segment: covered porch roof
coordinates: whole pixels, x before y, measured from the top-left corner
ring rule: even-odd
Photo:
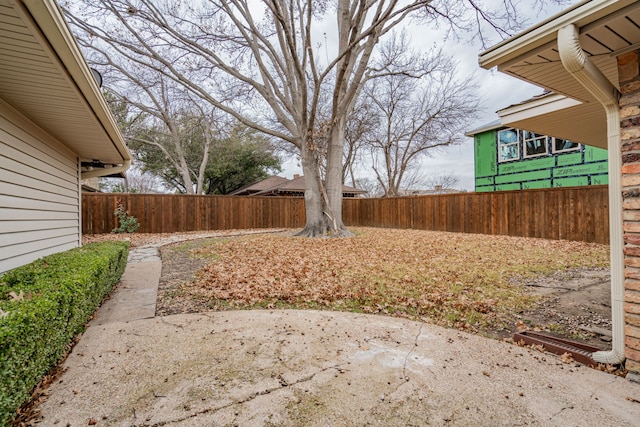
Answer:
[[[89,67],[86,62],[55,0],[0,0],[0,98],[29,118],[69,148],[84,162],[107,167],[126,164],[131,160],[130,154]]]
[[[561,62],[558,49],[558,29],[573,23],[579,30],[579,39],[588,58],[615,87],[619,89],[617,61],[616,56],[640,48],[640,2],[632,0],[585,0],[523,32],[479,54],[479,65],[486,69],[497,67],[499,71],[540,86],[550,93],[530,101],[503,109],[499,113],[503,124],[533,131],[607,149],[606,118],[602,106],[591,93],[566,71]]]

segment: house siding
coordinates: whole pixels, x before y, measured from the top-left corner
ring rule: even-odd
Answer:
[[[77,247],[81,242],[79,166],[77,156],[62,144],[0,98],[0,273],[32,261],[43,256]]]
[[[531,189],[608,184],[607,150],[581,144],[578,148],[564,152],[553,152],[552,141],[550,137],[546,137],[546,153],[527,157],[523,153],[524,148],[522,141],[518,142],[518,155],[512,160],[500,161],[498,146],[498,132],[504,128],[484,131],[474,135],[475,181],[475,192],[484,192],[514,190],[526,190]],[[517,130],[520,134],[523,130]]]

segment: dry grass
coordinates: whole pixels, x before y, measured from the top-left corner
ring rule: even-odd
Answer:
[[[306,239],[283,234],[258,235],[212,240],[211,244],[190,250],[193,256],[209,258],[210,262],[198,272],[196,281],[182,285],[181,295],[207,301],[210,308],[217,310],[262,307],[313,308],[387,314],[417,319],[424,318],[442,325],[474,330],[489,325],[497,326],[517,312],[533,304],[533,297],[520,286],[508,281],[512,276],[541,274],[576,267],[600,267],[608,265],[608,246],[588,243],[509,237],[407,230],[356,228],[357,237],[340,239]]]

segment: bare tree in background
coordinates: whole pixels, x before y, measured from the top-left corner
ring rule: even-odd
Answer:
[[[478,113],[479,104],[472,78],[460,79],[456,77],[456,66],[452,59],[435,49],[427,57],[410,49],[410,41],[403,33],[391,38],[382,47],[381,57],[383,66],[378,70],[382,75],[365,85],[365,103],[373,107],[373,112],[378,118],[379,125],[373,128],[366,136],[373,162],[372,167],[386,197],[401,195],[403,189],[414,187],[425,177],[417,167],[421,157],[432,155],[439,148],[464,141],[463,131]]]
[[[368,198],[377,198],[382,196],[383,192],[377,180],[369,178],[360,178],[355,180],[355,187],[362,190],[367,192],[361,196],[363,197]]]
[[[379,125],[379,117],[375,114],[372,106],[366,102],[365,97],[360,96],[353,110],[348,118],[345,133],[343,169],[343,182],[350,182],[350,185],[359,188],[356,184],[357,179],[355,172],[357,165],[365,163],[365,155],[367,143],[367,135],[375,128]]]
[[[65,11],[77,31],[109,50],[109,55],[125,58],[142,66],[150,66],[214,107],[232,115],[242,123],[266,134],[289,142],[299,150],[305,181],[306,226],[300,235],[350,235],[342,221],[343,149],[348,118],[365,81],[376,73],[368,66],[379,41],[392,29],[412,17],[420,19],[423,25],[447,25],[455,29],[478,29],[486,24],[501,34],[510,32],[514,28],[516,13],[511,0],[505,0],[494,13],[479,0],[463,0],[452,2],[448,0],[333,0],[253,0],[76,0]],[[319,123],[315,120],[322,90],[329,90],[331,110],[329,119],[321,125],[329,127],[325,148],[316,145]],[[314,27],[330,16],[336,16],[335,47],[316,52],[320,40]]]
[[[158,177],[141,171],[140,169],[135,166],[127,170],[125,178],[102,178],[100,181],[100,190],[105,192],[120,193],[137,193],[141,194],[158,193],[162,192],[162,185]]]
[[[153,66],[136,62],[130,58],[112,55],[102,46],[93,44],[85,37],[79,37],[80,43],[91,51],[90,61],[93,65],[104,69],[105,86],[112,109],[120,109],[119,123],[124,124],[121,130],[135,156],[145,152],[144,146],[153,147],[161,152],[164,158],[178,173],[178,186],[187,194],[202,194],[205,171],[213,137],[212,132],[219,120],[210,106],[204,107],[201,100],[160,72]],[[195,168],[187,162],[185,151],[195,129],[201,129],[202,137],[198,155],[199,161]],[[131,126],[131,121],[135,121],[135,126]]]
[[[431,175],[426,178],[426,180],[428,187],[433,189],[450,190],[455,190],[460,182],[460,177],[454,174],[448,173],[445,173],[437,175]]]

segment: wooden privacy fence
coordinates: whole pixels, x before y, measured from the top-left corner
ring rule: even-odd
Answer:
[[[151,194],[124,194],[84,193],[82,199],[83,233],[91,234],[100,233],[108,233],[117,226],[114,212],[120,202],[131,216],[135,217],[141,225],[137,232],[148,233],[163,233],[212,230],[261,228],[292,228],[304,226],[304,200],[300,198],[276,197],[246,197]]]
[[[343,220],[347,226],[361,226],[415,229],[574,240],[604,243],[609,243],[608,186],[580,187],[486,193],[463,193],[444,195],[403,197],[384,199],[344,199]],[[161,233],[206,230],[260,228],[295,228],[305,226],[304,200],[300,198],[274,197],[250,197],[85,193],[83,197],[83,233],[108,233],[117,226],[113,213],[119,201],[141,223],[140,233]]]

